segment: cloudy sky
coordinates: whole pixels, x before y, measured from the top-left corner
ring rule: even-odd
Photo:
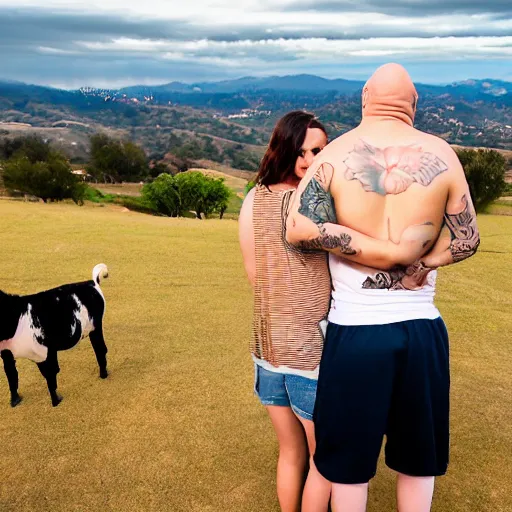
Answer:
[[[173,81],[197,82],[242,77],[309,73],[331,78],[366,79],[378,65],[391,61],[400,62],[408,68],[414,80],[426,83],[444,83],[471,78],[494,78],[512,81],[512,0],[124,0],[61,1],[0,0],[0,78],[71,88],[87,85],[113,87],[135,84],[155,84]]]

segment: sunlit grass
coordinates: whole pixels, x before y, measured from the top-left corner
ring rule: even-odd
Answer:
[[[252,394],[253,371],[248,350],[251,321],[251,293],[245,279],[238,247],[236,221],[171,219],[128,212],[114,206],[44,205],[0,200],[0,289],[15,293],[27,293],[88,278],[95,263],[106,262],[111,274],[102,287],[107,300],[105,330],[111,375],[106,381],[101,381],[89,341],[60,356],[59,387],[65,401],[53,410],[45,384],[34,363],[19,360],[20,390],[25,400],[17,409],[10,409],[6,377],[0,377],[0,511],[10,511],[209,511],[279,511],[274,488],[277,447],[270,422]],[[512,440],[511,303],[512,217],[481,216],[482,250],[471,260],[440,272],[438,302],[451,334],[452,378],[452,457],[448,475],[438,481],[434,512],[504,512],[512,509],[509,453]],[[370,512],[394,511],[393,474],[383,466],[371,486]]]

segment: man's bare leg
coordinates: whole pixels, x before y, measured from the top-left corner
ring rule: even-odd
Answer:
[[[302,502],[302,512],[327,512],[331,493],[331,482],[325,479],[318,471],[313,460],[313,456],[315,452],[316,446],[314,431],[314,425],[313,421],[297,416],[303,427],[306,433],[310,457],[309,462],[309,471],[303,493]]]
[[[342,484],[332,483],[332,494],[331,503],[333,512],[365,512],[366,508],[368,491],[368,483],[360,484]]]
[[[279,445],[279,456],[277,468],[277,493],[282,512],[299,512],[307,462],[307,446],[306,439],[302,425],[293,412],[291,407],[277,406],[266,406],[277,436]]]
[[[431,508],[434,486],[435,477],[413,477],[398,472],[397,483],[397,503],[399,512],[430,512]]]

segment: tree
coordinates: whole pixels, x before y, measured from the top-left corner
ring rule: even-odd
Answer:
[[[145,178],[149,175],[147,157],[142,149],[134,143],[130,141],[121,142],[123,148],[124,164],[120,176],[126,181],[137,181]]]
[[[159,176],[161,174],[168,173],[168,165],[163,162],[156,162],[149,166],[149,175],[151,178],[155,178]]]
[[[182,210],[181,200],[178,188],[175,179],[172,175],[164,173],[159,175],[154,181],[145,185],[142,190],[142,194],[143,200],[147,201],[155,210],[164,215],[172,217],[176,217],[181,214]]]
[[[195,171],[190,172],[180,173],[175,176],[175,178],[182,203],[182,213],[186,211],[194,211],[198,219],[202,219],[201,215],[207,207],[207,182],[206,177],[201,172]]]
[[[90,174],[100,180],[116,182],[123,181],[139,181],[146,178],[149,174],[149,170],[147,158],[143,150],[131,141],[121,141],[115,140],[105,134],[96,134],[90,137],[90,151],[91,157],[87,169]]]
[[[197,219],[201,219],[203,214],[207,217],[212,214],[217,212],[222,213],[226,210],[231,193],[230,189],[226,187],[223,179],[207,176],[198,171],[182,173],[175,176],[176,181],[179,189],[182,202],[183,211],[195,211]]]
[[[217,212],[223,214],[227,207],[231,193],[222,180],[206,176],[199,171],[180,173],[174,176],[167,174],[161,174],[151,183],[146,184],[142,189],[143,198],[151,204],[154,209],[163,214],[173,217],[183,215],[187,212],[194,211],[197,218],[201,220],[203,213],[206,217]]]
[[[31,135],[27,136],[21,136],[13,138],[14,139],[5,138],[0,145],[0,159],[2,158],[6,160],[16,156],[20,157],[25,156],[33,163],[47,160],[52,150],[50,144],[39,136],[37,135]]]
[[[217,179],[210,179],[208,183],[207,192],[207,203],[209,206],[209,210],[204,212],[206,216],[217,211],[220,215],[221,220],[228,206],[231,195],[231,191],[224,183],[224,179],[220,178]]]
[[[200,146],[195,142],[189,141],[180,146],[176,147],[172,149],[172,153],[178,157],[184,160],[189,160],[201,159],[204,155],[202,150]]]
[[[468,149],[462,149],[457,151],[459,159],[464,169],[476,211],[481,213],[493,201],[499,198],[504,193],[506,186],[505,178],[506,168],[506,160],[498,151],[486,149],[480,149],[476,150]]]
[[[3,166],[3,178],[5,187],[11,191],[16,191],[32,195],[41,198],[44,202],[51,201],[59,201],[69,198],[78,204],[82,204],[85,192],[85,184],[74,175],[68,161],[62,154],[52,150],[45,161],[32,162],[28,156],[11,157]]]
[[[204,142],[203,151],[203,157],[209,160],[216,161],[221,161],[221,154],[218,148],[214,145],[212,137],[207,136],[202,137]]]

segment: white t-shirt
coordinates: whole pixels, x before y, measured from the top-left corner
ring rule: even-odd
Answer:
[[[429,273],[426,285],[419,290],[408,290],[400,289],[400,280],[403,274],[398,271],[383,271],[346,261],[330,253],[329,263],[333,287],[331,308],[328,321],[340,325],[379,325],[418,319],[436,319],[441,315],[434,304],[435,286],[437,272],[433,271]]]

